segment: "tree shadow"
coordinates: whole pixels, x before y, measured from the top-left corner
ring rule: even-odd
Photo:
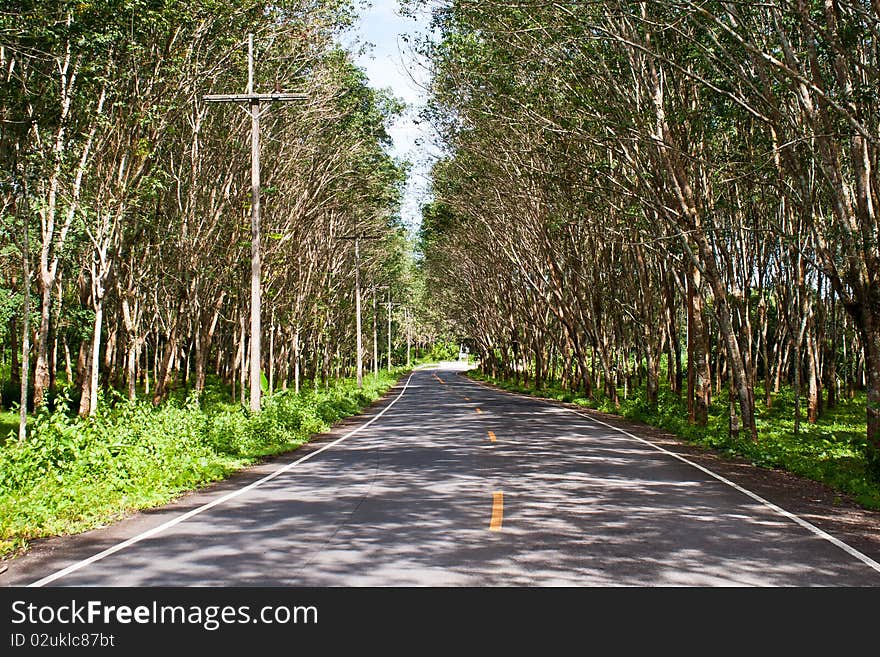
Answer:
[[[880,575],[824,540],[705,473],[637,441],[560,408],[491,391],[449,374],[441,385],[428,370],[415,373],[409,390],[379,421],[340,444],[243,494],[53,582],[63,586],[867,586],[880,585]],[[494,492],[503,492],[503,520],[500,532],[489,530]]]

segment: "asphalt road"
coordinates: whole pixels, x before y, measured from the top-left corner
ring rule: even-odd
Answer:
[[[313,445],[174,504],[81,536],[55,540],[10,563],[1,585],[100,586],[879,586],[880,564],[789,513],[640,438],[561,407],[491,390],[460,376],[454,363],[435,369],[418,370],[402,381],[384,403]]]

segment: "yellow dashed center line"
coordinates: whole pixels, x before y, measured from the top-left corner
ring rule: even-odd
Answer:
[[[503,509],[503,492],[498,491],[493,493],[493,497],[492,514],[489,526],[489,531],[499,531],[502,529]]]
[[[434,378],[440,382],[441,384],[445,385],[445,381],[443,381],[437,374],[433,374]]]
[[[496,436],[494,432],[490,430],[489,432],[488,430],[488,435],[491,442],[496,442]]]

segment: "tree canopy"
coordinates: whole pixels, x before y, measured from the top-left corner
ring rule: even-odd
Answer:
[[[715,2],[507,2],[456,0],[433,4],[433,37],[421,45],[433,68],[432,102],[424,117],[436,128],[444,156],[433,168],[433,200],[425,209],[421,236],[430,286],[464,335],[471,336],[486,369],[543,380],[559,376],[571,386],[611,398],[635,375],[646,380],[648,403],[655,403],[664,359],[671,388],[687,393],[692,421],[705,424],[707,406],[723,387],[730,391],[730,432],[756,438],[755,389],[763,386],[766,405],[781,382],[807,389],[810,422],[847,387],[867,389],[867,447],[872,462],[880,465],[880,326],[878,322],[878,117],[878,5],[867,1],[737,3]]]
[[[363,245],[360,262],[366,292],[403,290],[401,261],[410,257],[399,209],[408,163],[390,156],[387,126],[402,110],[402,101],[372,87],[339,40],[357,16],[352,2],[332,0],[259,3],[157,0],[4,2],[0,14],[2,204],[0,274],[3,402],[7,407],[16,401],[10,390],[21,383],[22,336],[30,336],[30,405],[40,407],[67,393],[85,416],[94,414],[102,390],[115,389],[161,403],[175,385],[202,390],[212,374],[240,395],[247,385],[248,361],[258,358],[269,389],[349,374],[354,360],[354,255],[346,235],[365,230],[379,238]],[[238,104],[208,104],[205,95],[243,92],[248,78],[247,35],[255,42],[255,91],[303,93],[306,102],[266,105],[261,116],[263,347],[260,354],[248,354],[250,165],[249,116]],[[395,312],[395,349],[400,347],[399,313]],[[21,311],[25,291],[31,299],[27,318]],[[382,308],[367,305],[368,313],[382,320]]]

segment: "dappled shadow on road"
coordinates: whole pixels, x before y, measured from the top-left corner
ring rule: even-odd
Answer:
[[[59,585],[144,586],[208,585],[381,586],[847,586],[880,585],[880,575],[831,544],[700,471],[609,429],[551,406],[499,394],[450,375],[438,378],[426,370],[415,375],[410,390],[379,422],[330,450],[253,490],[59,580]],[[489,531],[494,492],[503,492],[503,521],[501,531]]]

